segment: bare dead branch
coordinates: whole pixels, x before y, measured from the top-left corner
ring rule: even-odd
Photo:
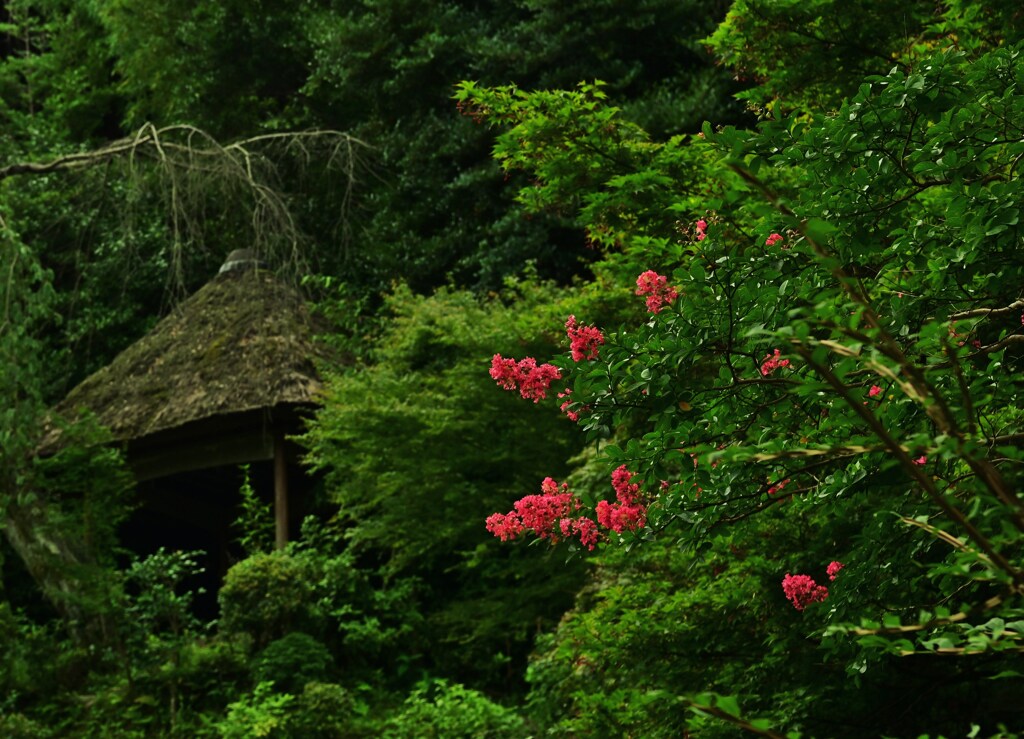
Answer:
[[[200,128],[188,125],[158,127],[147,123],[130,136],[89,151],[67,154],[42,162],[16,162],[0,167],[0,181],[10,177],[86,170],[118,162],[135,190],[142,193],[155,184],[167,204],[167,218],[173,242],[170,252],[169,287],[181,290],[185,284],[184,257],[188,246],[203,247],[203,225],[212,204],[225,213],[248,213],[249,245],[261,258],[272,257],[271,261],[295,276],[306,271],[306,238],[293,217],[292,196],[286,191],[280,165],[286,161],[294,162],[301,173],[312,166],[339,173],[345,182],[338,204],[337,222],[341,225],[342,248],[347,244],[350,231],[347,215],[362,166],[362,154],[370,147],[342,131],[319,129],[295,132],[263,134],[224,144]]]
[[[990,308],[974,309],[952,314],[948,317],[950,321],[956,321],[973,318],[991,318],[1018,313],[1024,310],[1024,299],[1020,299],[1003,308]]]

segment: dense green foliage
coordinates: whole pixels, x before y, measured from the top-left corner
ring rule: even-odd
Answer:
[[[1024,18],[1016,2],[686,0],[515,2],[15,0],[0,10],[0,454],[0,735],[16,737],[237,737],[818,736],[1018,736],[1024,729],[1020,703],[1024,620],[1020,483],[1024,315],[1020,167],[1024,151]],[[45,410],[82,376],[107,362],[242,245],[316,297],[339,361],[323,368],[324,402],[298,441],[317,487],[299,538],[273,551],[271,512],[252,468],[241,470],[237,504],[214,621],[201,605],[204,552],[162,548],[144,555],[119,548],[140,505],[119,450],[87,419],[71,427]],[[552,384],[524,401],[501,373],[529,356]],[[570,501],[543,526],[528,508],[560,493]],[[66,444],[51,454],[55,428]]]
[[[344,370],[330,380],[326,403],[306,439],[313,463],[327,470],[326,481],[357,565],[373,578],[379,593],[413,592],[420,621],[404,646],[408,668],[429,666],[475,684],[514,689],[525,658],[524,648],[539,626],[552,625],[569,605],[582,573],[578,566],[555,566],[559,559],[538,548],[495,549],[486,540],[480,522],[486,515],[546,472],[565,469],[576,448],[572,425],[558,416],[494,392],[481,360],[496,348],[530,346],[544,352],[554,347],[540,332],[558,320],[553,286],[524,283],[505,292],[506,302],[443,290],[428,298],[416,297],[407,289],[398,289],[388,300],[389,319],[368,367]],[[528,585],[532,595],[525,599],[513,583]]]
[[[989,734],[1019,719],[1001,701],[1020,688],[1016,666],[1021,618],[1019,559],[1024,506],[1017,496],[1019,358],[1021,262],[1017,256],[1021,197],[1015,171],[1021,152],[1021,48],[1010,45],[973,54],[943,47],[920,58],[914,71],[872,75],[831,116],[772,118],[752,132],[706,127],[701,137],[651,144],[596,95],[563,96],[575,115],[551,108],[551,96],[463,85],[461,97],[479,117],[509,126],[496,151],[506,165],[532,171],[541,187],[520,197],[527,206],[559,204],[574,208],[591,231],[612,231],[625,250],[616,263],[666,271],[677,293],[645,323],[605,334],[598,360],[562,361],[582,423],[595,440],[616,436],[601,452],[609,468],[622,464],[645,480],[646,536],[702,550],[723,539],[736,549],[752,527],[763,538],[754,551],[775,559],[775,578],[811,571],[819,584],[830,559],[846,563],[820,612],[828,668],[859,676],[833,695],[820,686],[802,703],[795,684],[766,704],[764,688],[748,685],[749,705],[781,726],[829,735],[968,731],[973,721]],[[924,668],[942,707],[897,718],[859,702],[893,679],[891,655],[963,655]],[[680,719],[645,722],[657,708],[630,715],[618,679],[601,693],[572,694],[583,722],[610,710],[628,732],[672,734]],[[622,154],[642,150],[630,177],[577,166],[598,146]],[[794,546],[771,548],[768,510],[805,522],[807,538]],[[780,667],[772,688],[778,691],[793,648],[781,654],[759,653],[758,665]],[[608,587],[581,617],[609,626]],[[702,167],[697,190],[681,186],[671,173]],[[999,677],[1010,684],[964,694],[963,683]],[[686,219],[687,226],[671,228],[660,215],[670,211]],[[628,180],[637,194],[634,209],[619,191]],[[715,587],[703,585],[702,606],[713,602]],[[902,671],[902,682],[912,695],[915,674]],[[688,690],[722,689],[704,678]],[[595,495],[586,490],[579,500],[593,511]],[[666,683],[677,689],[687,681],[680,674]],[[702,698],[682,696],[681,710]]]

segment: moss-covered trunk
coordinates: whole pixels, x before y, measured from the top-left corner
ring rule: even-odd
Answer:
[[[73,527],[62,527],[60,521],[64,518],[59,506],[37,497],[31,502],[23,504],[11,503],[6,508],[3,523],[3,530],[11,546],[20,557],[42,592],[62,617],[71,636],[79,643],[111,643],[116,634],[112,626],[113,607],[116,601],[117,581],[114,573],[97,563],[86,542]]]

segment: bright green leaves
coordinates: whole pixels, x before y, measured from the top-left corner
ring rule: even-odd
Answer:
[[[725,20],[707,40],[718,57],[753,85],[741,94],[761,113],[774,114],[794,110],[809,117],[832,112],[856,92],[864,78],[894,69],[913,72],[900,87],[907,99],[930,93],[927,78],[918,72],[936,50],[946,47],[951,39],[973,57],[1021,39],[1022,25],[1013,0],[958,1],[943,4],[940,10],[928,2],[888,0],[877,2],[742,0],[733,3]]]
[[[932,6],[924,2],[896,2],[850,3],[833,0],[802,2],[770,0],[741,0],[733,3],[727,18],[707,41],[718,57],[745,77],[757,83],[742,95],[759,108],[796,110],[813,114],[832,110],[861,83],[863,76],[890,68],[895,60],[909,56],[905,50],[934,11]]]
[[[574,425],[553,408],[528,402],[498,389],[486,371],[493,355],[537,358],[540,363],[557,350],[566,316],[555,302],[563,293],[549,284],[525,280],[486,300],[463,291],[443,290],[431,297],[416,296],[406,287],[397,288],[386,306],[390,319],[365,364],[343,369],[328,379],[324,403],[304,440],[312,463],[327,470],[325,487],[344,527],[348,551],[360,559],[360,571],[378,583],[382,594],[409,590],[422,620],[402,641],[421,665],[440,674],[472,675],[481,685],[500,685],[505,671],[495,658],[523,662],[538,621],[556,620],[582,575],[582,561],[551,574],[548,553],[541,548],[484,546],[494,538],[484,529],[485,518],[535,488],[546,475],[560,476],[580,445]]]
[[[525,170],[533,175],[533,182],[519,189],[518,199],[529,211],[538,212],[552,210],[573,214],[580,211],[580,221],[590,226],[590,238],[597,243],[610,246],[621,238],[623,217],[630,222],[637,208],[637,201],[663,190],[671,181],[664,171],[643,166],[659,147],[650,144],[645,133],[635,125],[622,119],[620,110],[604,103],[603,82],[581,83],[575,91],[544,91],[528,93],[514,87],[483,89],[471,83],[461,83],[455,97],[466,115],[478,120],[507,126],[508,130],[499,134],[494,153],[505,171]],[[595,152],[616,152],[611,156],[593,156]]]
[[[646,132],[624,118],[620,109],[606,103],[601,82],[581,83],[575,90],[526,92],[515,87],[485,88],[463,82],[455,95],[466,115],[503,127],[495,146],[495,156],[506,171],[526,171],[532,182],[520,188],[517,198],[529,211],[565,213],[586,230],[591,243],[607,248],[642,248],[645,239],[671,237],[676,231],[680,197],[694,198],[696,183],[711,164],[711,152],[697,149],[689,139],[677,136],[664,143],[652,142]]]

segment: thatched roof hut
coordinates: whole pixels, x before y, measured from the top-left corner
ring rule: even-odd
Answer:
[[[317,404],[321,387],[315,363],[325,355],[315,339],[318,328],[301,296],[245,254],[233,253],[217,276],[168,315],[151,332],[122,352],[108,365],[75,387],[55,410],[66,418],[88,408],[112,432],[114,440],[124,442],[128,461],[139,481],[205,468],[275,458],[280,489],[284,482],[284,434],[297,430],[297,418]],[[278,516],[287,517],[285,491],[277,489]],[[49,444],[60,444],[55,435]]]

